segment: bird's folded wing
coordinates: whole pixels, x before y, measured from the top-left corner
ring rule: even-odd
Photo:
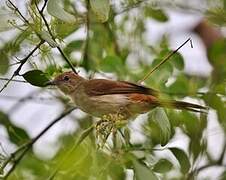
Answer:
[[[92,79],[94,80],[90,80],[85,83],[84,82],[84,87],[87,94],[91,96],[105,95],[112,94],[126,94],[133,93],[146,94],[156,96],[158,95],[158,91],[139,85],[136,84],[123,81],[114,81],[102,79]]]

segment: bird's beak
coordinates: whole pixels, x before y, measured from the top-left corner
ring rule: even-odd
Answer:
[[[56,85],[56,82],[53,80],[49,81],[48,80],[45,84],[46,86],[55,85]]]

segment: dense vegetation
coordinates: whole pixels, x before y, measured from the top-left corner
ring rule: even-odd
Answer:
[[[168,36],[164,35],[157,45],[150,45],[144,37],[147,20],[151,18],[162,23],[168,22],[169,18],[166,12],[171,11],[182,10],[191,13],[195,11],[204,15],[209,22],[216,26],[226,26],[226,1],[219,1],[213,5],[206,0],[206,9],[188,5],[183,1],[179,1],[175,4],[170,1],[155,1],[123,0],[119,1],[99,0],[36,0],[26,1],[24,9],[20,7],[14,1],[6,0],[0,10],[0,29],[2,38],[5,32],[12,33],[14,37],[1,43],[0,50],[1,57],[0,64],[0,74],[9,80],[5,81],[2,79],[1,93],[6,92],[9,84],[17,82],[13,80],[25,81],[45,91],[54,91],[45,87],[45,83],[59,73],[73,68],[90,78],[98,76],[110,77],[114,79],[125,80],[133,82],[138,82],[154,67],[173,51],[169,46]],[[73,134],[63,135],[58,140],[60,148],[52,159],[44,160],[32,151],[32,145],[56,123],[66,116],[70,114],[73,109],[67,98],[58,93],[56,97],[66,109],[50,125],[35,137],[30,137],[24,129],[13,123],[10,119],[10,115],[0,110],[0,124],[7,130],[9,141],[19,147],[13,152],[4,152],[4,143],[0,156],[0,174],[4,177],[10,179],[74,179],[78,180],[93,179],[113,180],[124,179],[128,174],[138,180],[163,179],[195,179],[200,172],[212,167],[226,168],[224,159],[226,143],[215,160],[209,151],[215,151],[207,148],[208,142],[208,137],[205,132],[208,124],[208,114],[169,109],[157,108],[153,110],[146,116],[142,116],[142,123],[140,131],[146,139],[139,143],[130,142],[133,131],[130,126],[126,125],[119,127],[117,133],[112,136],[105,142],[105,132],[97,132],[93,126],[97,120],[88,115],[79,119],[73,116],[74,122],[79,123],[79,127]],[[217,114],[217,120],[222,128],[225,137],[226,129],[226,105],[225,101],[226,89],[226,42],[223,36],[207,47],[208,59],[213,69],[210,77],[185,74],[184,69],[184,60],[181,54],[177,52],[165,63],[154,72],[144,81],[145,85],[163,92],[166,98],[181,99],[189,97],[210,108],[209,111]],[[188,147],[182,148],[167,145],[178,134],[188,137]],[[87,37],[75,38],[74,33],[85,29]],[[23,106],[23,102],[32,99],[33,95],[29,95],[18,102],[17,106]],[[223,169],[218,178],[226,179],[226,170]],[[203,165],[199,165],[200,159],[205,160]],[[168,156],[161,156],[158,152],[163,152]]]

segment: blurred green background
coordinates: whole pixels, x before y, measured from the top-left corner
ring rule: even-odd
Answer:
[[[132,179],[141,180],[164,179],[226,179],[226,160],[225,156],[226,142],[226,43],[225,39],[226,9],[226,0],[211,1],[205,0],[187,1],[115,0],[51,0],[11,1],[5,0],[0,2],[0,72],[1,76],[0,83],[2,90],[0,97],[0,177],[11,179],[27,179],[32,180],[49,179],[98,180],[128,180]],[[89,78],[103,78],[136,82],[143,78],[152,68],[190,37],[193,41],[193,49],[188,43],[168,61],[157,70],[143,83],[147,86],[156,89],[164,93],[166,97],[200,104],[209,107],[208,114],[204,114],[170,109],[157,108],[146,114],[140,116],[119,129],[114,139],[111,134],[102,148],[98,148],[98,140],[94,129],[75,149],[75,145],[83,131],[98,120],[77,109],[58,122],[33,144],[32,148],[27,151],[21,160],[16,161],[21,152],[17,153],[15,159],[10,155],[26,143],[30,141],[72,104],[68,98],[64,96],[56,89],[44,87],[45,82],[61,72],[71,70],[62,53],[68,58],[80,75]],[[44,41],[26,61],[19,74],[14,74],[22,62],[37,45],[42,40]],[[6,81],[12,77],[20,82]],[[10,170],[16,163],[15,169],[9,174]]]

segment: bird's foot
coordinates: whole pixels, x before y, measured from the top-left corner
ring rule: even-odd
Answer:
[[[103,148],[108,138],[111,133],[115,133],[117,130],[118,129],[122,127],[127,124],[127,122],[126,118],[122,114],[116,113],[117,114],[112,114],[104,115],[101,119],[101,120],[97,122],[95,127],[96,131],[96,133],[97,143],[99,148]]]

